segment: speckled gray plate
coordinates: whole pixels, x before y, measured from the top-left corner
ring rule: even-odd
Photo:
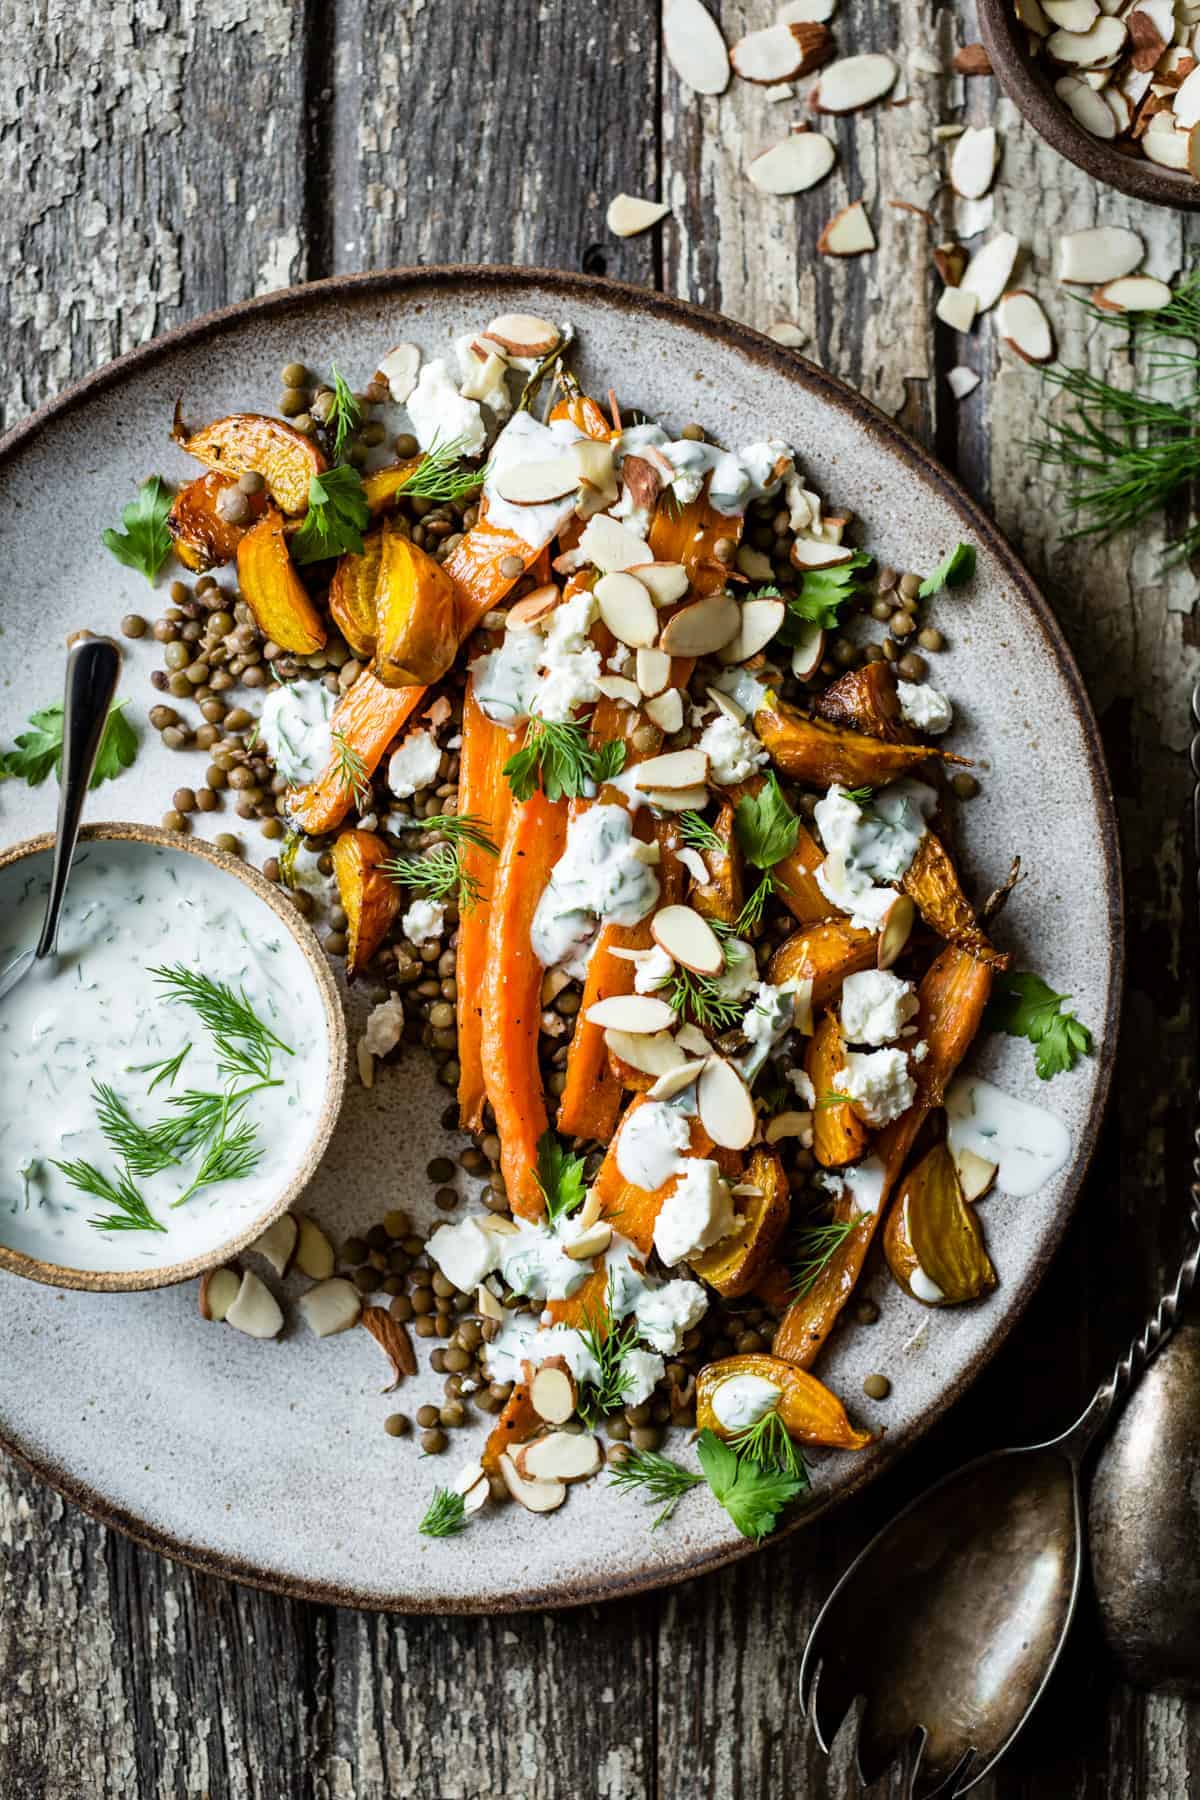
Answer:
[[[917,1307],[875,1272],[880,1324],[839,1333],[819,1370],[860,1422],[888,1429],[869,1453],[827,1458],[816,1472],[813,1512],[844,1499],[893,1461],[970,1381],[1019,1316],[1063,1232],[1093,1146],[1111,1068],[1121,975],[1121,893],[1113,808],[1093,718],[1076,669],[1044,600],[988,521],[957,485],[882,416],[829,376],[749,330],[655,295],[585,278],[504,270],[422,270],[337,279],[228,308],[134,352],[52,403],[0,444],[1,739],[10,739],[29,707],[58,695],[65,634],[82,626],[108,630],[131,608],[153,614],[162,601],[100,549],[99,536],[150,471],[175,479],[193,471],[167,436],[176,396],[193,419],[276,402],[279,367],[296,355],[364,381],[388,347],[404,338],[442,355],[455,334],[508,310],[531,310],[576,324],[582,381],[679,426],[694,417],[726,444],[770,434],[789,439],[825,499],[860,515],[859,539],[896,566],[930,569],[962,537],[980,547],[977,579],[934,607],[951,647],[936,667],[959,712],[953,747],[981,763],[983,793],[963,811],[963,842],[972,887],[985,893],[1019,851],[1028,874],[1003,917],[1002,941],[1066,992],[1096,1033],[1098,1054],[1047,1090],[1036,1081],[1027,1044],[991,1038],[976,1049],[973,1064],[1029,1100],[1052,1100],[1074,1132],[1074,1162],[1032,1200],[988,1199],[983,1214],[1001,1285],[987,1303],[937,1314]],[[435,1479],[450,1476],[483,1431],[462,1435],[443,1464],[384,1435],[383,1359],[362,1330],[319,1343],[294,1323],[280,1343],[263,1344],[199,1320],[194,1286],[128,1296],[57,1292],[8,1276],[3,1284],[0,1443],[85,1508],[150,1545],[214,1571],[300,1595],[402,1610],[497,1611],[597,1599],[680,1580],[747,1550],[708,1496],[692,1496],[668,1527],[651,1535],[649,1511],[598,1480],[545,1519],[511,1507],[474,1523],[468,1540],[426,1541],[415,1532]],[[354,1085],[322,1168],[303,1204],[339,1236],[398,1204],[427,1216],[426,1160],[446,1143],[436,1124],[445,1096],[412,1052],[368,1093]],[[136,767],[97,800],[95,813],[156,821],[173,786],[196,775],[194,759],[165,753],[144,727],[154,649],[134,647],[122,684],[144,737]],[[0,838],[7,843],[52,824],[54,790],[0,786]],[[893,1398],[879,1406],[862,1399],[863,1374],[883,1366],[894,1378]],[[441,1386],[426,1372],[401,1397],[408,1413]],[[368,1002],[354,997],[351,1029]]]

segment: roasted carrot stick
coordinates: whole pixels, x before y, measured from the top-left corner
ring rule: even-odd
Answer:
[[[813,924],[838,911],[825,896],[816,879],[816,871],[824,860],[824,852],[804,823],[800,820],[796,844],[792,852],[772,868],[776,892],[801,926]]]
[[[956,869],[946,848],[932,832],[926,831],[901,882],[902,889],[914,901],[926,924],[942,938],[961,947],[977,958],[1001,969],[1008,967],[1010,958],[993,947],[979,924],[974,910],[962,889]]]
[[[827,1168],[841,1167],[856,1160],[864,1151],[869,1139],[869,1132],[849,1102],[831,1099],[836,1090],[836,1077],[844,1061],[844,1045],[836,1015],[827,1011],[818,1023],[807,1049],[805,1067],[816,1094],[816,1108],[813,1115],[813,1150],[818,1163]]]
[[[835,1000],[846,977],[874,966],[877,960],[877,939],[874,933],[854,926],[845,917],[835,917],[805,928],[785,940],[771,958],[767,978],[776,985],[790,979],[810,980],[813,984],[811,998],[814,1007],[821,1007]]]
[[[943,762],[964,761],[933,746],[891,743],[848,730],[801,713],[779,701],[773,706],[762,707],[754,716],[754,729],[780,771],[790,778],[818,788],[837,783],[850,787],[861,785],[880,786],[927,767],[932,768]]]
[[[511,1212],[527,1218],[540,1218],[545,1205],[536,1178],[537,1145],[548,1125],[538,1054],[543,970],[531,945],[531,927],[536,907],[565,845],[566,811],[564,803],[550,803],[539,789],[526,801],[512,807],[494,880],[482,994],[481,1062],[486,1094],[492,1107],[501,1144],[501,1164]]]
[[[892,666],[883,659],[846,672],[813,700],[813,714],[829,723],[889,742],[911,743],[914,735],[904,723]]]
[[[693,597],[716,593],[725,586],[730,565],[715,555],[715,545],[722,540],[730,540],[736,545],[740,540],[744,523],[743,516],[722,514],[712,506],[709,497],[709,485],[707,480],[700,495],[686,505],[680,506],[671,501],[659,503],[651,523],[648,540],[655,560],[682,564],[688,572]]]
[[[482,1130],[485,1093],[482,1058],[482,994],[487,954],[487,939],[497,858],[465,841],[459,849],[463,871],[480,883],[481,893],[474,906],[460,916],[456,953],[457,1025],[460,1076],[458,1092],[462,1128],[469,1131]],[[473,679],[468,681],[464,700],[458,802],[458,814],[476,817],[497,847],[503,844],[512,803],[511,789],[502,772],[514,745],[508,730],[488,719],[475,700]]]

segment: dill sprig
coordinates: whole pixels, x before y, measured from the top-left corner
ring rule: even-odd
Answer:
[[[581,1387],[576,1412],[584,1424],[594,1428],[608,1414],[620,1406],[632,1383],[632,1377],[626,1366],[626,1359],[636,1343],[636,1321],[631,1318],[618,1326],[612,1315],[613,1279],[610,1272],[608,1289],[601,1311],[589,1308],[580,1335],[586,1348],[599,1367],[599,1380]]]
[[[348,740],[343,731],[331,731],[331,744],[333,753],[332,778],[343,794],[350,796],[359,811],[365,810],[369,805],[371,798],[371,785],[363,756]]]
[[[227,984],[216,981],[204,973],[178,964],[150,969],[150,973],[165,987],[171,1001],[188,1005],[197,1014],[215,1038],[221,1072],[235,1077],[250,1076],[265,1082],[270,1078],[273,1050],[292,1055],[293,1051],[257,1016],[244,990],[235,991]]]
[[[409,857],[399,856],[386,859],[378,865],[380,871],[395,883],[432,902],[454,901],[463,913],[470,912],[482,896],[482,887],[477,877],[463,866],[459,845],[441,844],[421,855]]]
[[[767,903],[775,890],[775,879],[768,869],[763,875],[761,880],[744,902],[733,927],[733,934],[743,937],[753,936],[761,927]]]
[[[728,854],[728,847],[712,825],[694,810],[688,809],[679,814],[678,821],[679,833],[684,843],[703,852],[724,856]]]
[[[801,1453],[787,1431],[777,1409],[773,1408],[753,1423],[727,1440],[741,1463],[752,1463],[761,1471],[780,1471],[808,1486],[807,1466]]]
[[[862,1216],[857,1214],[849,1219],[810,1223],[801,1227],[794,1239],[792,1267],[793,1279],[792,1298],[802,1298],[812,1291],[825,1268],[860,1224]]]
[[[669,1520],[682,1496],[694,1487],[706,1484],[704,1476],[688,1469],[657,1452],[634,1450],[609,1468],[610,1484],[631,1491],[641,1492],[647,1504],[663,1506],[654,1520],[652,1529],[657,1529]]]
[[[656,991],[681,1018],[689,1018],[702,1028],[725,1029],[739,1020],[743,1010],[743,1003],[722,993],[715,978],[699,975],[681,966],[677,966],[674,974],[664,986]]]
[[[333,399],[325,423],[327,430],[332,430],[334,462],[340,464],[347,438],[357,430],[363,419],[363,409],[334,362],[331,366]]]
[[[468,467],[463,458],[465,438],[460,435],[443,443],[437,436],[416,469],[401,483],[396,492],[408,498],[420,498],[442,503],[463,499],[481,486],[487,475],[487,467]]]
[[[110,1214],[91,1216],[88,1223],[101,1230],[150,1230],[164,1233],[166,1229],[151,1213],[144,1198],[133,1184],[129,1171],[123,1168],[115,1183],[88,1161],[63,1162],[51,1159],[73,1187],[111,1206],[113,1210]]]
[[[467,1526],[464,1496],[439,1486],[435,1488],[432,1500],[418,1526],[418,1530],[421,1534],[432,1537],[444,1537],[458,1534]]]
[[[226,1094],[214,1135],[206,1147],[198,1169],[189,1186],[172,1204],[172,1210],[182,1207],[199,1189],[225,1181],[240,1179],[252,1172],[262,1157],[263,1147],[257,1143],[257,1132],[254,1125],[246,1121],[234,1125],[242,1106],[234,1106],[234,1096]]]
[[[844,796],[862,810],[873,800],[875,790],[872,786],[864,786],[843,790]]]
[[[107,1143],[121,1158],[125,1167],[132,1174],[146,1179],[179,1161],[170,1133],[157,1126],[146,1127],[134,1118],[127,1105],[110,1084],[93,1080],[92,1087],[99,1127]]]
[[[594,748],[589,744],[585,728],[574,721],[552,722],[533,716],[529,720],[523,745],[504,765],[502,771],[518,803],[528,800],[540,785],[548,800],[583,797],[622,771],[626,758],[626,744],[615,740]]]
[[[183,1063],[193,1047],[190,1041],[173,1057],[163,1059],[158,1062],[131,1066],[128,1072],[153,1075],[146,1092],[151,1093],[164,1081],[172,1087]]]
[[[494,857],[499,855],[498,846],[487,830],[486,821],[473,814],[437,814],[421,821],[422,831],[440,833],[456,844],[466,844],[481,850]]]

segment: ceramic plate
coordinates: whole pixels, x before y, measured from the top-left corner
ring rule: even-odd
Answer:
[[[881,415],[829,376],[749,330],[650,293],[583,278],[511,270],[425,270],[332,280],[216,313],[133,353],[52,403],[0,445],[0,618],[5,646],[0,738],[9,741],[30,707],[59,696],[65,635],[81,626],[110,631],[129,609],[155,614],[163,600],[101,550],[99,538],[150,471],[175,479],[195,472],[167,436],[176,397],[195,420],[277,401],[279,367],[296,356],[365,380],[385,350],[403,338],[435,355],[500,311],[531,311],[575,323],[582,382],[678,426],[693,418],[729,445],[772,434],[789,440],[825,501],[858,514],[860,540],[893,566],[929,569],[961,538],[979,546],[976,580],[935,604],[949,647],[936,672],[959,712],[953,747],[979,763],[983,793],[961,812],[963,862],[973,891],[988,892],[1019,852],[1027,873],[1004,915],[1002,939],[1022,965],[1043,971],[1096,1031],[1098,1053],[1045,1089],[1025,1041],[984,1038],[971,1064],[1019,1096],[1053,1104],[1074,1134],[1073,1161],[1033,1199],[988,1198],[986,1232],[1002,1280],[988,1302],[936,1314],[911,1303],[877,1267],[868,1289],[883,1308],[879,1324],[838,1333],[819,1369],[861,1422],[888,1429],[875,1449],[821,1463],[809,1517],[862,1487],[904,1451],[975,1375],[1020,1314],[1062,1234],[1094,1143],[1114,1052],[1121,965],[1121,896],[1113,808],[1094,721],[1075,666],[1047,606],[996,531],[958,486]],[[597,1480],[545,1519],[509,1507],[474,1524],[470,1543],[421,1539],[415,1530],[436,1479],[450,1477],[483,1433],[462,1434],[442,1464],[384,1435],[383,1361],[365,1331],[318,1342],[294,1320],[281,1342],[264,1344],[200,1321],[194,1285],[135,1295],[68,1294],[5,1275],[0,1439],[14,1455],[89,1510],[151,1545],[209,1569],[295,1594],[405,1610],[501,1610],[592,1600],[684,1579],[747,1550],[717,1505],[698,1495],[653,1535],[648,1509]],[[340,1238],[398,1205],[432,1216],[425,1164],[448,1143],[437,1122],[446,1097],[414,1050],[367,1092],[354,1083],[322,1166],[302,1204]],[[197,759],[168,753],[144,726],[154,645],[131,645],[122,687],[144,732],[135,768],[95,797],[91,813],[156,822]],[[8,843],[52,824],[54,789],[0,788],[0,836]],[[402,1393],[405,1412],[438,1395],[442,1379],[427,1370]],[[863,1375],[884,1368],[895,1384],[888,1403],[864,1401]],[[348,1000],[352,1035],[369,1001]]]

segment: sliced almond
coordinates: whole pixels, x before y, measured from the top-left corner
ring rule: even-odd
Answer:
[[[598,1221],[589,1228],[581,1231],[563,1245],[564,1254],[571,1260],[587,1261],[606,1252],[612,1241],[612,1226],[606,1221]]]
[[[748,177],[762,192],[775,195],[788,195],[809,189],[828,175],[836,160],[836,149],[832,142],[820,133],[808,130],[792,133],[780,143],[774,145],[751,160],[747,168]]]
[[[996,130],[990,126],[982,128],[968,127],[958,139],[951,157],[949,170],[951,183],[956,192],[965,198],[978,199],[983,197],[992,185],[999,156],[999,145]]]
[[[685,1059],[683,1051],[667,1031],[644,1036],[608,1028],[605,1032],[605,1043],[612,1055],[639,1072],[656,1079],[681,1066]]]
[[[603,1460],[599,1441],[590,1433],[553,1431],[522,1446],[513,1455],[519,1473],[529,1480],[568,1483],[588,1478],[600,1468]]]
[[[684,597],[688,591],[690,583],[686,568],[682,564],[669,562],[650,562],[630,565],[626,572],[636,577],[649,592],[656,606],[660,607],[672,604]]]
[[[724,955],[721,943],[710,924],[690,906],[675,904],[661,908],[652,918],[650,928],[654,942],[677,963],[701,976],[719,975],[724,966]]]
[[[612,572],[602,576],[595,585],[594,592],[602,621],[619,641],[633,647],[652,647],[659,634],[659,618],[647,588],[634,576],[626,572]]]
[[[225,1322],[247,1335],[259,1339],[273,1339],[282,1329],[284,1320],[282,1311],[275,1298],[260,1278],[251,1271],[244,1271],[234,1300],[228,1306],[224,1316]]]
[[[1187,133],[1178,132],[1169,126],[1161,131],[1150,129],[1141,140],[1143,152],[1148,159],[1163,167],[1179,170],[1189,169],[1189,141]]]
[[[1067,75],[1055,83],[1055,94],[1066,106],[1078,123],[1095,136],[1102,139],[1113,139],[1117,134],[1117,119],[1105,93],[1098,93],[1079,77]]]
[[[1039,364],[1051,360],[1054,354],[1054,339],[1048,318],[1036,297],[1024,290],[1012,290],[1004,295],[997,308],[997,327],[1001,337],[1018,355],[1031,364]]]
[[[498,348],[485,354],[481,362],[475,354],[476,347],[472,346],[473,370],[462,383],[459,392],[465,398],[481,401],[489,401],[501,383],[508,365],[503,353]]]
[[[477,1289],[476,1300],[476,1310],[481,1317],[498,1322],[504,1321],[506,1314],[505,1310],[498,1298],[485,1283],[481,1283]]]
[[[566,1487],[559,1481],[526,1480],[518,1471],[511,1456],[507,1453],[501,1453],[498,1460],[501,1475],[513,1498],[531,1512],[544,1513],[554,1510],[562,1504],[566,1497]]]
[[[1181,129],[1189,130],[1200,121],[1200,65],[1185,78],[1175,95],[1173,106],[1174,123]]]
[[[886,970],[894,964],[906,946],[916,918],[916,907],[908,895],[897,895],[885,915],[879,934],[877,946],[877,967],[881,970]]]
[[[523,357],[540,358],[552,351],[561,342],[561,333],[553,324],[535,315],[515,313],[498,316],[487,326],[485,334],[503,347],[509,354]]]
[[[744,709],[729,695],[719,689],[710,687],[706,691],[706,697],[716,708],[739,725],[744,724],[746,716]],[[723,658],[727,652],[721,652]]]
[[[739,627],[739,610],[736,602],[727,594],[714,594],[681,607],[667,622],[661,633],[660,647],[673,656],[696,657],[715,653],[729,643]]]
[[[695,1082],[705,1066],[706,1058],[683,1062],[657,1078],[647,1093],[651,1100],[664,1101],[673,1098]]]
[[[788,348],[799,349],[808,341],[807,334],[794,322],[786,320],[777,320],[767,327],[766,335],[775,342]]]
[[[746,662],[764,650],[777,634],[784,622],[786,607],[782,599],[756,598],[742,602],[737,635],[720,653],[720,660],[727,664]],[[719,705],[728,697],[722,696],[715,702]]]
[[[818,111],[829,113],[844,113],[862,108],[883,98],[892,88],[898,75],[898,68],[891,58],[881,53],[870,53],[847,57],[831,63],[823,69],[813,97]]]
[[[394,1391],[403,1378],[417,1374],[417,1360],[410,1336],[404,1323],[394,1318],[387,1309],[371,1306],[364,1306],[359,1322],[381,1347],[391,1366],[392,1380],[380,1391],[386,1393]]]
[[[686,86],[701,94],[721,94],[728,84],[731,71],[725,42],[713,17],[698,0],[663,0],[663,46],[668,61],[678,77]]]
[[[740,1073],[725,1059],[712,1055],[699,1076],[697,1086],[697,1105],[701,1124],[717,1146],[740,1150],[750,1143],[754,1135],[756,1116],[751,1093]]]
[[[1166,51],[1174,30],[1174,11],[1172,0],[1158,0],[1143,0],[1142,4],[1124,15],[1131,44],[1130,62],[1133,68],[1140,71],[1154,70]]]
[[[856,201],[838,212],[824,227],[817,240],[817,250],[824,255],[851,256],[873,251],[877,246],[870,220],[861,201]]]
[[[667,204],[621,193],[610,202],[606,216],[607,227],[614,234],[623,238],[631,237],[651,228],[667,215],[670,209]]]
[[[625,571],[636,565],[649,562],[651,558],[647,542],[616,520],[600,514],[588,521],[580,548],[601,572]]]
[[[1042,10],[1046,19],[1057,29],[1078,33],[1086,32],[1102,14],[1096,0],[1042,0]]]
[[[943,282],[948,286],[958,286],[967,265],[967,254],[962,244],[952,241],[936,246],[932,253],[933,262]]]
[[[567,454],[545,460],[509,464],[494,479],[495,492],[504,500],[519,505],[536,505],[563,498],[575,492],[579,485],[580,477],[574,458]]]
[[[1055,30],[1046,41],[1046,52],[1053,60],[1070,67],[1089,69],[1096,68],[1117,56],[1125,44],[1128,35],[1124,23],[1115,17],[1100,16],[1087,31],[1078,33],[1062,30]]]
[[[965,333],[971,329],[978,311],[978,300],[975,294],[966,291],[960,287],[948,287],[943,289],[935,308],[935,316],[953,330]]]
[[[298,1220],[299,1234],[295,1254],[295,1262],[297,1269],[311,1280],[318,1281],[326,1279],[333,1274],[335,1259],[332,1243],[322,1229],[309,1218],[301,1215]]]
[[[1067,283],[1103,284],[1133,272],[1146,254],[1143,240],[1133,230],[1118,226],[1100,226],[1082,229],[1065,235],[1058,240],[1058,280]]]
[[[946,378],[947,384],[956,400],[962,400],[975,390],[980,384],[980,377],[973,369],[960,365],[948,370]]]
[[[1151,276],[1127,276],[1095,289],[1091,297],[1094,304],[1107,311],[1153,311],[1167,305],[1171,298],[1171,290],[1167,283]]]
[[[819,625],[811,621],[804,621],[798,629],[796,642],[792,651],[791,666],[792,672],[799,680],[808,680],[815,676],[824,657],[825,645],[825,632]]]
[[[626,1032],[632,1035],[650,1035],[666,1030],[674,1023],[675,1016],[671,1007],[664,1001],[649,995],[613,995],[594,1003],[587,1009],[585,1016],[589,1022],[604,1029]]]
[[[581,480],[615,501],[617,497],[617,488],[613,445],[608,442],[590,439],[582,439],[570,445],[568,452]]]
[[[489,1497],[489,1488],[487,1478],[480,1462],[475,1461],[466,1465],[456,1478],[452,1485],[452,1491],[462,1495],[465,1512],[469,1515],[479,1512],[485,1505]]]
[[[805,1138],[811,1136],[813,1118],[811,1112],[795,1110],[788,1110],[774,1115],[765,1127],[764,1136],[767,1143],[774,1144],[789,1138]]]
[[[298,1302],[298,1308],[305,1322],[317,1337],[322,1337],[337,1334],[356,1326],[362,1311],[362,1298],[354,1284],[341,1277],[334,1277],[318,1284],[301,1296]]]
[[[647,716],[668,736],[681,730],[683,723],[683,699],[680,690],[672,688],[659,695],[646,699],[642,706]]]
[[[662,789],[654,788],[647,790],[646,797],[651,805],[660,810],[672,812],[680,812],[702,809],[707,802],[708,792],[706,786],[698,786],[681,789]]]
[[[814,537],[800,535],[794,539],[790,552],[790,559],[794,567],[805,570],[812,570],[834,567],[851,560],[854,554],[852,547],[844,546]]]
[[[634,785],[640,790],[682,790],[701,785],[706,781],[708,772],[708,754],[694,748],[670,752],[647,760],[636,765],[633,774]]]
[[[561,599],[561,590],[552,583],[547,583],[524,596],[511,607],[506,616],[506,628],[511,629],[530,629],[539,624],[556,608]]]
[[[669,685],[671,677],[671,657],[665,652],[656,648],[638,648],[635,666],[637,684],[643,695],[652,696],[662,693]]]
[[[604,697],[632,706],[640,705],[642,694],[636,683],[624,677],[607,675],[598,678],[596,682],[597,689]]]
[[[970,77],[991,75],[992,67],[986,47],[981,43],[971,43],[962,46],[953,54],[952,65],[954,72]]]
[[[577,1403],[577,1385],[567,1362],[560,1355],[547,1358],[533,1373],[529,1383],[529,1397],[532,1408],[544,1422],[554,1425],[564,1424],[574,1416]]]
[[[680,1049],[692,1056],[708,1057],[711,1048],[705,1035],[698,1026],[691,1023],[684,1023],[679,1029],[676,1035],[676,1041]]]
[[[1013,233],[1000,232],[977,251],[968,263],[958,290],[975,296],[979,313],[989,310],[1008,288],[1020,249],[1020,242]]]
[[[240,1288],[240,1275],[232,1268],[223,1266],[206,1272],[201,1278],[199,1288],[199,1309],[201,1317],[208,1322],[223,1322]]]
[[[970,1203],[982,1198],[990,1189],[996,1177],[998,1165],[964,1146],[957,1146],[951,1152],[964,1200]]]
[[[249,1248],[264,1258],[277,1276],[281,1278],[285,1276],[297,1244],[299,1229],[296,1219],[286,1211],[269,1226]]]
[[[830,59],[834,50],[833,34],[822,24],[813,22],[781,23],[751,32],[732,45],[728,53],[732,68],[742,79],[763,85],[789,81],[812,72]]]
[[[502,1215],[489,1213],[479,1217],[475,1220],[480,1230],[503,1236],[518,1235],[520,1228],[512,1218]]]
[[[416,385],[421,361],[421,350],[416,344],[402,343],[389,351],[381,361],[376,372],[376,379],[387,384],[391,399],[396,405],[405,405]]]
[[[1014,0],[1014,11],[1017,18],[1027,31],[1044,38],[1050,35],[1052,24],[1039,0]]]

